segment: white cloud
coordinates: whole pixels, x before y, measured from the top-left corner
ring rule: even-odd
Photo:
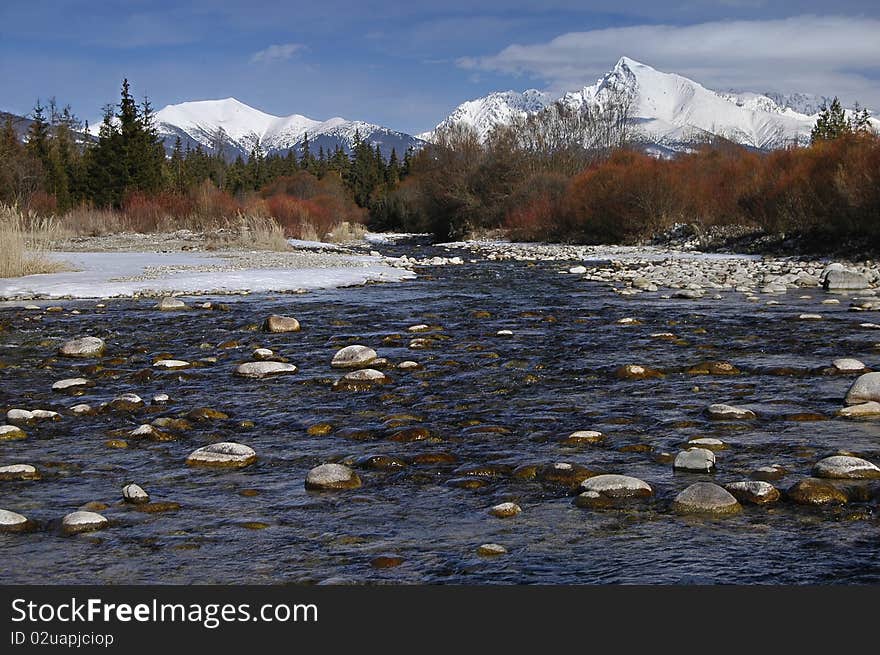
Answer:
[[[294,54],[306,48],[303,44],[293,43],[272,45],[253,54],[250,60],[253,63],[270,63],[289,60]]]
[[[548,42],[529,45],[512,44],[492,56],[462,58],[456,63],[463,68],[526,76],[543,81],[551,91],[569,90],[592,83],[624,55],[665,71],[686,75],[711,88],[814,93],[839,96],[849,101],[856,100],[880,110],[880,19],[805,15],[785,19],[765,20],[716,21],[684,26],[662,25],[642,25],[562,34]]]

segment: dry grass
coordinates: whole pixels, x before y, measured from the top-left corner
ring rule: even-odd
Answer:
[[[208,249],[237,249],[275,251],[280,252],[290,250],[283,229],[275,220],[270,217],[256,215],[239,215],[237,222],[230,225],[221,231],[208,235]]]
[[[35,219],[24,215],[17,209],[7,206],[0,206],[0,278],[18,277],[35,274],[60,272],[71,269],[66,263],[49,258],[45,254],[45,249],[48,244],[56,244],[65,238],[65,234],[55,219]]]
[[[366,227],[358,223],[352,223],[344,221],[334,226],[332,230],[326,234],[323,240],[330,243],[338,244],[359,241],[363,240],[367,232]]]
[[[81,207],[71,210],[59,219],[64,229],[76,236],[105,236],[125,232],[129,226],[123,214],[109,209],[95,209],[87,207]]]

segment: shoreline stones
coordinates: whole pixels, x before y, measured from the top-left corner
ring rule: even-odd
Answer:
[[[370,389],[377,385],[382,385],[391,383],[392,379],[380,371],[374,369],[367,368],[356,370],[348,373],[335,382],[333,386],[334,390],[353,390],[358,391]]]
[[[693,447],[678,453],[673,463],[673,470],[680,471],[709,473],[715,470],[716,464],[716,458],[714,452],[705,448]]]
[[[331,367],[335,368],[348,369],[352,368],[357,369],[367,367],[378,359],[378,355],[375,350],[366,346],[355,344],[340,349],[334,356],[331,362]]]
[[[813,468],[813,475],[818,478],[859,480],[860,479],[880,479],[880,468],[868,461],[857,457],[837,455],[820,460]]]
[[[287,333],[300,331],[301,326],[298,320],[292,317],[277,315],[272,314],[265,319],[261,327],[263,331],[271,333]]]
[[[30,526],[30,521],[24,516],[15,512],[4,509],[0,509],[0,532],[21,532],[27,530]]]
[[[724,488],[736,498],[740,502],[746,502],[759,505],[769,504],[778,501],[780,497],[780,492],[769,482],[757,480],[748,480],[744,481],[738,481],[724,485]]]
[[[243,468],[255,462],[257,458],[256,452],[247,445],[231,442],[220,442],[200,448],[192,452],[187,458],[186,463],[191,466],[217,467],[228,468]]]
[[[105,342],[101,339],[96,337],[87,336],[67,341],[59,347],[58,354],[63,357],[78,358],[94,358],[102,356],[105,352],[106,346]]]
[[[728,491],[716,484],[707,482],[698,482],[688,487],[676,496],[671,507],[674,511],[681,514],[703,514],[715,516],[725,516],[741,512],[741,506],[735,497]]]
[[[184,302],[176,298],[168,297],[162,297],[155,307],[161,311],[174,311],[187,310],[188,308]]]
[[[710,419],[717,420],[750,420],[756,418],[756,414],[750,410],[721,403],[717,403],[707,406],[706,412]]]
[[[240,365],[235,369],[234,375],[241,377],[253,379],[261,379],[269,377],[274,377],[296,373],[298,369],[295,365],[286,363],[271,361],[259,361],[257,362],[247,362]]]
[[[835,504],[844,504],[848,502],[847,494],[826,480],[815,478],[806,478],[799,481],[787,490],[786,494],[789,499],[798,504],[819,506]]]
[[[110,523],[103,515],[90,511],[80,510],[67,514],[62,521],[62,530],[69,535],[98,530],[105,528]]]
[[[4,481],[15,480],[29,481],[38,480],[42,477],[39,472],[34,466],[27,464],[14,464],[0,467],[0,480]]]
[[[311,469],[308,473],[305,482],[305,488],[311,490],[338,490],[353,489],[361,487],[362,483],[357,474],[350,468],[344,465],[331,463],[327,464],[323,464]]]
[[[123,497],[126,502],[134,504],[144,504],[150,502],[150,496],[144,489],[135,483],[131,483],[123,487],[122,490]]]

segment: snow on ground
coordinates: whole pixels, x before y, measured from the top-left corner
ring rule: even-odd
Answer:
[[[389,232],[377,233],[369,232],[364,235],[364,240],[368,243],[375,245],[387,245],[396,243],[400,241],[416,238],[429,237],[429,234],[415,233],[393,233]]]
[[[329,288],[358,285],[374,281],[389,282],[415,278],[415,274],[407,270],[390,266],[377,257],[345,257],[337,255],[322,259],[290,260],[292,264],[284,267],[237,266],[232,258],[183,253],[79,252],[57,252],[50,255],[71,265],[77,271],[12,278],[0,278],[0,299],[8,300],[37,298],[95,298],[169,294],[213,294],[275,292]]]

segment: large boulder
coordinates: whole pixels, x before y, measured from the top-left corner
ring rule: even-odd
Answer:
[[[675,512],[685,514],[704,514],[716,516],[730,515],[741,511],[741,506],[735,497],[723,488],[713,483],[705,482],[698,482],[688,487],[676,496],[672,506]]]
[[[109,523],[105,517],[97,513],[89,511],[75,511],[65,516],[62,521],[62,530],[67,534],[74,534],[102,529],[106,527]]]
[[[58,354],[64,357],[79,358],[88,358],[99,357],[105,352],[106,344],[102,339],[95,337],[88,336],[67,341],[58,350]]]
[[[789,499],[798,504],[809,505],[845,504],[849,499],[846,493],[826,480],[814,478],[806,478],[799,481],[787,490],[787,495]]]
[[[232,442],[220,442],[197,449],[188,456],[186,463],[191,466],[199,466],[233,468],[241,468],[249,465],[256,461],[257,457],[256,452],[246,445]]]
[[[822,459],[814,465],[813,475],[819,478],[842,479],[875,479],[880,478],[880,468],[868,461],[857,457],[837,455]]]
[[[823,286],[827,290],[831,291],[860,290],[868,288],[870,284],[867,278],[858,272],[844,269],[835,269],[827,270],[824,276]]]
[[[871,401],[880,401],[880,372],[864,373],[855,380],[846,394],[845,401],[847,405],[852,405],[865,403]]]
[[[695,447],[678,453],[673,464],[674,469],[683,471],[709,473],[715,469],[716,461],[715,454],[710,450],[703,448]]]

